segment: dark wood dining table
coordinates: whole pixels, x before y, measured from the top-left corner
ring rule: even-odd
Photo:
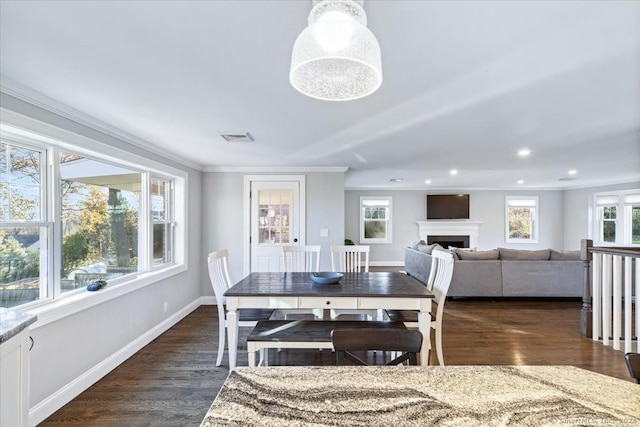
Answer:
[[[338,284],[320,285],[313,283],[309,273],[296,272],[290,273],[276,273],[254,272],[244,278],[226,291],[229,346],[229,369],[235,369],[237,361],[238,329],[238,319],[237,310],[248,308],[298,309],[343,309],[376,310],[382,309],[415,310],[419,312],[418,317],[419,329],[425,337],[429,337],[431,303],[434,296],[422,283],[404,273],[392,272],[346,273]],[[421,353],[421,364],[426,365],[429,359],[430,339],[424,339]]]

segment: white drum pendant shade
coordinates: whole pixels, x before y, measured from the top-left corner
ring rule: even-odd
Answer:
[[[358,99],[371,94],[380,87],[382,81],[381,54],[379,45],[374,35],[366,26],[366,15],[359,2],[352,0],[320,0],[313,8],[308,18],[309,25],[298,37],[294,45],[291,64],[290,81],[294,88],[306,95],[323,100],[342,101]]]

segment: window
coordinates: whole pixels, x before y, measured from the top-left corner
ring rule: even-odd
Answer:
[[[595,217],[593,221],[594,227],[594,239],[598,245],[640,245],[640,190],[635,190],[621,191],[613,193],[600,193],[594,195],[595,206],[594,213]]]
[[[536,243],[538,240],[538,224],[537,220],[538,200],[538,196],[507,196],[505,205],[506,209],[505,215],[506,235],[505,241],[508,243]]]
[[[96,280],[124,276],[138,271],[138,251],[139,211],[141,192],[142,173],[105,162],[66,152],[59,152],[61,203],[62,257],[61,290],[64,292],[84,287]]]
[[[360,197],[360,244],[385,243],[392,243],[391,223],[392,201],[392,197]]]
[[[3,124],[0,145],[0,287],[0,307],[10,307],[60,298],[83,291],[90,282],[106,280],[109,288],[135,279],[142,273],[168,268],[177,264],[184,268],[186,244],[185,227],[178,224],[185,219],[186,174],[144,159],[138,159],[139,164],[132,162],[133,155],[122,154],[120,158],[114,157],[112,148],[109,155],[66,143]]]
[[[596,200],[596,213],[598,220],[597,222],[598,226],[596,241],[603,242],[616,243],[617,213],[619,199],[617,195],[608,195],[606,196],[599,196]]]
[[[627,216],[629,219],[629,226],[631,230],[631,244],[635,244],[640,245],[640,203],[635,204],[626,206],[628,212]]]
[[[17,145],[3,139],[0,143],[0,218],[2,222],[0,228],[0,306],[7,307],[19,305],[47,297],[48,293],[47,281],[49,264],[51,224],[45,217],[44,165],[46,165],[46,152],[32,147]]]
[[[151,178],[151,212],[152,230],[153,266],[155,267],[172,262],[173,244],[174,237],[173,232],[175,226],[173,219],[172,183],[169,179]]]

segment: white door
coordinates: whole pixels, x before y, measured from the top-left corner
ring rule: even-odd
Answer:
[[[282,245],[300,245],[304,243],[302,222],[301,201],[301,188],[302,183],[298,180],[288,181],[251,181],[250,204],[250,272],[277,272],[282,271],[283,262],[282,257]],[[268,179],[269,175],[262,178]]]

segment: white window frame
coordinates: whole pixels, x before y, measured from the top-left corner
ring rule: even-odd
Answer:
[[[54,223],[52,219],[52,204],[48,184],[51,180],[52,150],[37,144],[7,135],[2,133],[2,142],[10,146],[17,147],[40,152],[39,172],[40,176],[39,207],[39,219],[23,221],[19,220],[2,221],[3,228],[14,228],[18,227],[33,228],[39,228],[41,233],[40,242],[40,249],[39,292],[40,298],[30,303],[20,305],[22,306],[52,299],[55,292],[54,284],[57,284],[59,290],[59,281],[47,280],[55,275],[54,247]]]
[[[505,196],[505,243],[538,243],[539,237],[539,196]],[[522,207],[529,207],[533,210],[532,215],[531,234],[530,238],[510,238],[510,223],[509,219],[510,207],[519,205]]]
[[[593,196],[592,223],[593,227],[592,232],[592,237],[596,246],[625,246],[640,247],[640,244],[634,244],[632,240],[632,208],[635,206],[640,206],[640,189],[633,189],[610,192],[594,193]],[[604,242],[603,237],[604,207],[616,207],[615,232],[615,242]]]
[[[359,212],[360,244],[392,244],[392,209],[393,211],[392,197],[388,196],[361,196],[360,199]],[[386,229],[386,238],[365,238],[365,224],[366,220],[364,217],[364,208],[370,206],[378,202],[380,202],[388,204],[387,208]]]
[[[174,252],[175,230],[176,224],[174,219],[175,215],[175,205],[174,201],[175,185],[174,179],[169,177],[163,176],[156,174],[151,174],[149,181],[149,196],[151,200],[152,195],[151,188],[153,180],[166,182],[164,200],[170,206],[165,209],[165,219],[153,219],[151,212],[152,203],[149,204],[150,222],[149,235],[151,239],[149,245],[151,261],[150,267],[155,270],[174,263],[173,256]],[[158,224],[169,225],[170,231],[166,237],[165,244],[165,257],[168,261],[155,265],[153,258],[153,227]]]
[[[47,223],[53,229],[48,241],[52,250],[47,251],[50,262],[47,289],[52,290],[47,299],[43,299],[17,306],[39,316],[38,322],[42,325],[61,319],[69,315],[140,289],[187,270],[187,207],[188,173],[112,145],[95,140],[14,112],[4,108],[0,108],[2,120],[0,130],[3,139],[47,150],[46,191],[46,210],[48,217]],[[139,242],[144,239],[145,269],[136,274],[110,280],[108,286],[99,292],[72,291],[60,294],[60,268],[55,268],[62,265],[62,256],[59,185],[60,177],[57,153],[62,150],[141,171],[143,175],[143,195],[140,209],[149,212],[150,175],[156,175],[173,180],[174,235],[172,263],[162,264],[158,269],[152,269],[150,258],[152,252],[147,244],[151,222],[142,211],[138,218],[144,218],[144,229],[148,236],[140,236]]]

